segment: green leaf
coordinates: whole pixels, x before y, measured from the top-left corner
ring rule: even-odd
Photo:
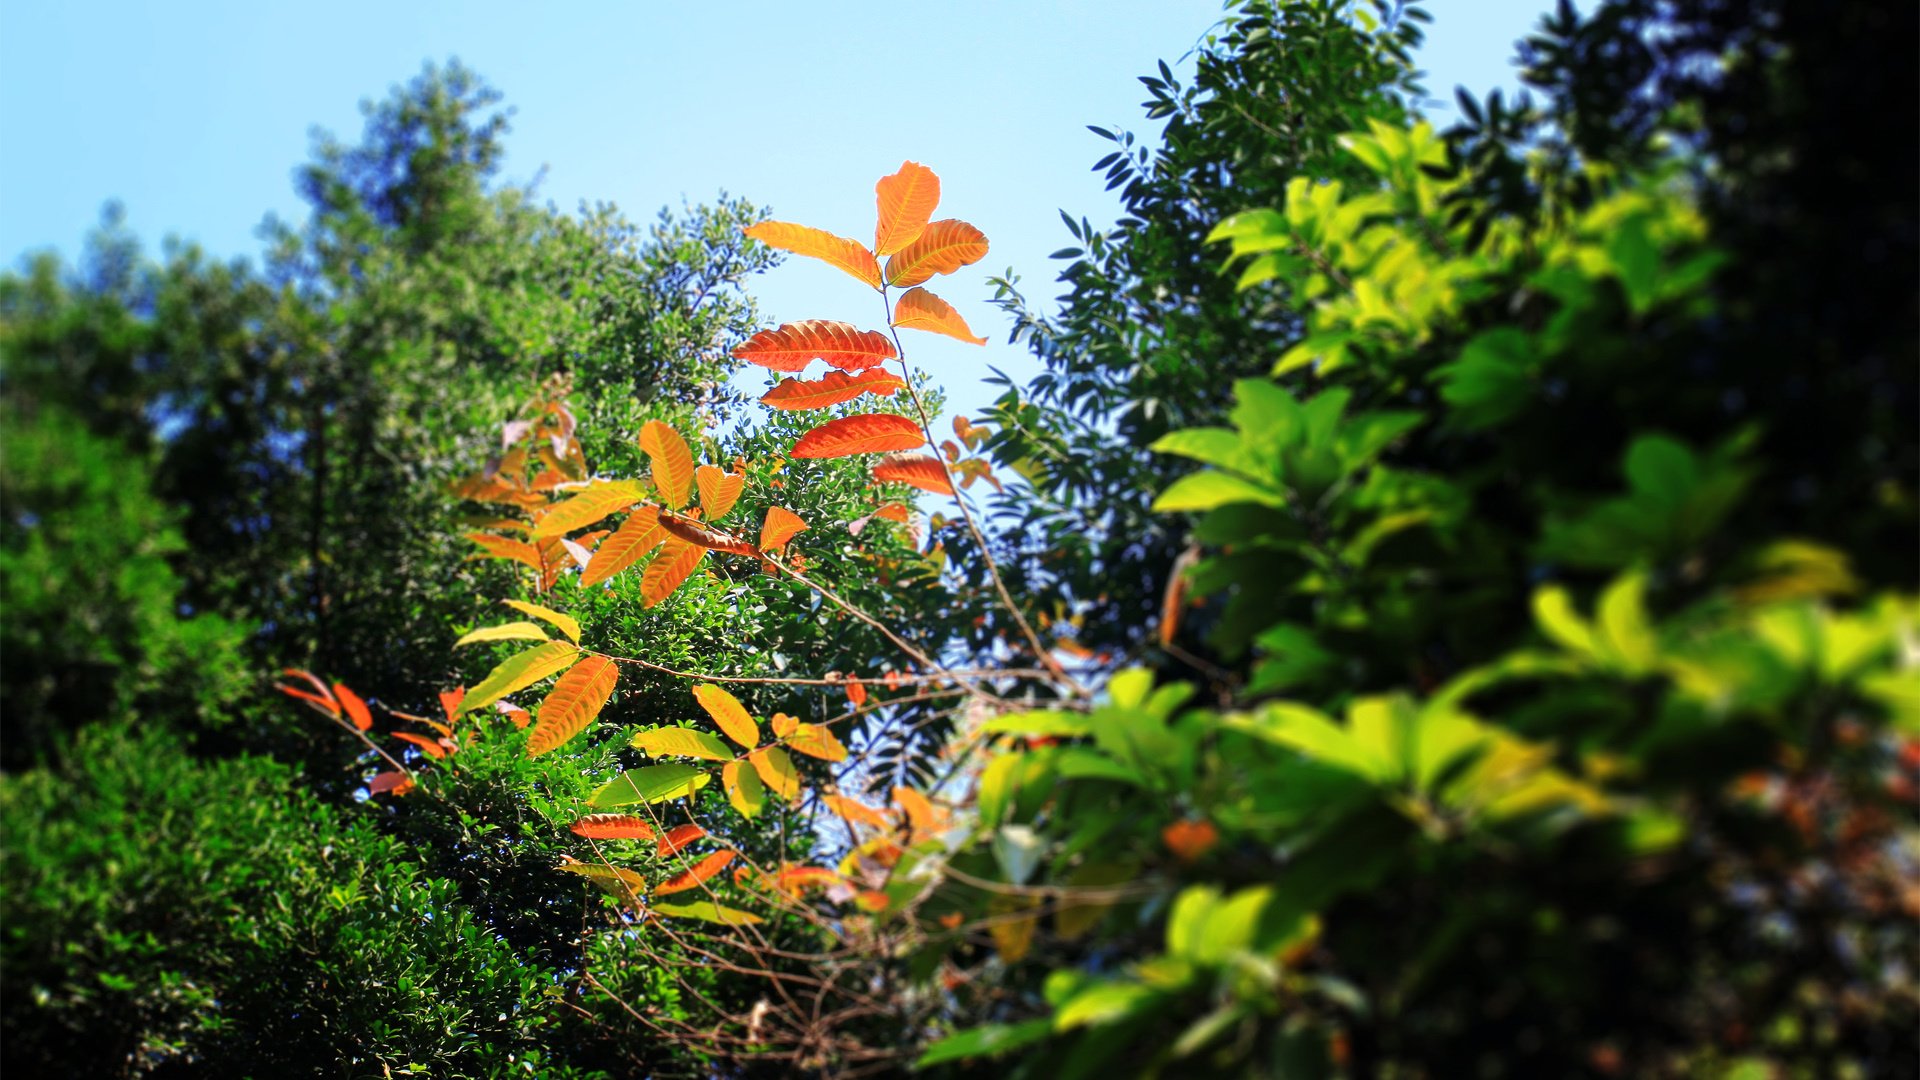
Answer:
[[[1106,688],[1108,695],[1114,706],[1124,709],[1138,708],[1146,701],[1154,682],[1152,672],[1145,668],[1129,668],[1113,675]]]
[[[1182,477],[1161,494],[1151,508],[1157,512],[1206,511],[1227,504],[1251,502],[1277,508],[1285,505],[1285,497],[1281,492],[1228,473],[1209,470]]]
[[[583,655],[577,647],[565,641],[550,641],[517,654],[496,666],[484,680],[467,692],[457,711],[463,715],[485,706],[567,668]]]
[[[957,1032],[934,1043],[923,1053],[917,1063],[920,1068],[952,1061],[981,1056],[996,1056],[1043,1039],[1052,1033],[1053,1024],[1050,1019],[1043,1018],[1012,1025],[990,1024]]]
[[[1597,611],[1599,629],[1616,661],[1630,673],[1642,673],[1653,670],[1658,661],[1657,639],[1647,619],[1644,604],[1645,576],[1639,572],[1623,576],[1610,585],[1601,596]]]
[[[690,728],[672,727],[638,733],[631,739],[631,746],[655,757],[673,755],[693,757],[716,761],[732,761],[735,755],[720,739],[706,732]]]
[[[1215,427],[1203,427],[1172,432],[1160,438],[1149,447],[1154,452],[1177,455],[1242,473],[1255,474],[1255,465],[1244,452],[1239,435],[1230,429]]]
[[[599,810],[638,803],[656,803],[693,794],[708,784],[711,778],[705,771],[685,764],[671,763],[626,771],[595,790],[589,798],[589,805]]]
[[[458,648],[473,643],[512,640],[548,641],[548,637],[545,631],[534,623],[522,621],[474,630],[456,641],[454,647]]]
[[[719,905],[710,901],[689,901],[685,902],[656,902],[650,905],[650,910],[655,914],[678,918],[688,918],[726,926],[738,926],[759,924],[765,921],[762,917],[753,913]]]
[[[1590,659],[1596,658],[1597,652],[1591,628],[1574,609],[1569,594],[1562,586],[1544,586],[1536,591],[1533,598],[1533,608],[1536,621],[1545,635],[1563,647]]]
[[[1033,710],[996,717],[981,726],[984,732],[1035,737],[1073,737],[1087,735],[1091,720],[1087,714],[1055,710]]]
[[[1065,1031],[1082,1026],[1106,1024],[1125,1019],[1144,1009],[1159,999],[1161,995],[1148,987],[1128,982],[1108,982],[1093,985],[1081,990],[1056,1011],[1053,1022],[1055,1031]]]

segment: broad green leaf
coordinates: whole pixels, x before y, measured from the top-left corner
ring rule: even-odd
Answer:
[[[1065,1031],[1087,1025],[1108,1024],[1131,1016],[1157,1001],[1161,995],[1148,987],[1136,983],[1122,982],[1106,982],[1083,988],[1056,1011],[1053,1021],[1055,1031]]]
[[[561,641],[550,641],[517,654],[498,665],[463,697],[458,712],[463,715],[483,707],[569,667],[583,655],[575,645]]]
[[[631,745],[645,753],[655,757],[673,755],[693,757],[716,761],[732,761],[735,755],[716,736],[692,728],[672,727],[638,733],[631,739]]]
[[[535,623],[521,621],[485,628],[477,629],[465,635],[455,642],[455,649],[473,643],[513,640],[547,641],[548,637],[545,631]]]
[[[975,1057],[1000,1055],[1043,1039],[1053,1032],[1052,1020],[1042,1018],[1014,1025],[990,1024],[957,1032],[930,1045],[917,1062],[917,1067],[924,1068],[932,1065]]]
[[[1286,501],[1282,493],[1238,476],[1220,471],[1208,470],[1182,477],[1170,486],[1155,500],[1152,509],[1157,512],[1206,511],[1231,503],[1251,502],[1277,508],[1284,506]]]
[[[651,911],[657,914],[677,918],[688,918],[726,926],[738,926],[758,924],[765,921],[762,917],[752,913],[719,905],[709,901],[688,901],[684,902],[657,902],[650,905]]]
[[[1114,706],[1124,709],[1139,708],[1145,701],[1154,684],[1151,670],[1136,667],[1121,671],[1112,676],[1106,688],[1108,695]]]
[[[1215,427],[1202,427],[1171,432],[1154,442],[1149,449],[1155,452],[1177,455],[1242,473],[1256,474],[1256,464],[1244,453],[1239,435],[1230,429]]]
[[[595,790],[589,798],[589,805],[597,809],[605,809],[638,803],[656,803],[693,794],[708,784],[711,778],[705,771],[689,765],[670,763],[628,770]]]
[[[981,727],[986,733],[1019,735],[1034,737],[1064,737],[1081,736],[1088,733],[1091,720],[1088,714],[1055,710],[1032,710],[995,717]]]
[[[581,628],[578,622],[571,617],[540,605],[518,600],[504,600],[504,604],[534,618],[545,621],[556,627],[571,640],[577,644],[580,640]]]

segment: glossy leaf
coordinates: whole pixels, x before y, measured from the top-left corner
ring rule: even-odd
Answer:
[[[651,608],[670,596],[693,572],[706,554],[706,549],[670,536],[643,574],[641,585],[642,605],[646,608]]]
[[[703,858],[688,870],[661,883],[655,890],[655,895],[665,895],[688,890],[698,887],[729,865],[736,856],[736,852],[728,850],[713,853]]]
[[[715,522],[725,516],[735,505],[744,487],[746,476],[742,473],[730,473],[711,465],[699,465],[695,471],[695,480],[699,495],[699,505],[706,521]]]
[[[790,801],[798,794],[799,788],[798,774],[789,756],[780,747],[767,747],[749,754],[747,759],[754,767],[764,785],[782,798]]]
[[[570,828],[573,833],[585,838],[596,839],[617,839],[650,840],[655,838],[656,832],[649,823],[634,815],[612,814],[589,814],[577,819]]]
[[[539,518],[531,535],[536,540],[556,538],[574,530],[594,523],[641,500],[645,495],[645,489],[636,481],[603,481],[562,502],[556,504]]]
[[[835,419],[808,432],[792,447],[791,456],[797,459],[831,458],[910,449],[925,444],[925,435],[919,425],[907,417],[891,414],[862,414]]]
[[[954,491],[945,468],[939,460],[927,454],[894,454],[874,465],[871,473],[877,481],[903,483],[932,493],[952,495]]]
[[[788,222],[766,221],[744,229],[745,234],[770,246],[804,256],[821,259],[876,288],[880,287],[880,270],[873,253],[856,241],[813,228]]]
[[[581,629],[579,623],[571,617],[543,606],[523,601],[510,599],[503,601],[505,605],[532,617],[549,623],[557,628],[571,640],[577,644],[580,639]]]
[[[899,251],[917,239],[926,228],[940,197],[940,183],[936,174],[925,166],[908,161],[895,173],[880,179],[876,185],[877,222],[873,252],[875,256],[887,256]]]
[[[658,524],[658,507],[644,505],[629,514],[619,529],[600,543],[580,578],[581,587],[594,585],[606,580],[626,569],[663,541],[667,534]]]
[[[817,380],[786,379],[766,393],[759,401],[771,408],[788,411],[801,411],[823,408],[849,401],[863,394],[871,393],[880,396],[890,396],[907,385],[901,378],[879,368],[855,374],[830,370]]]
[[[643,425],[639,438],[639,445],[649,458],[652,481],[661,499],[670,508],[677,509],[685,506],[691,494],[694,470],[694,461],[687,444],[671,425],[655,420]]]
[[[632,746],[651,756],[684,756],[716,761],[731,761],[736,756],[717,737],[699,730],[681,727],[669,727],[638,733],[631,740]]]
[[[656,803],[691,795],[710,783],[710,777],[704,770],[678,763],[669,763],[628,770],[595,790],[589,797],[589,804],[598,810],[640,803]]]
[[[764,922],[763,918],[752,913],[718,905],[709,901],[692,901],[673,903],[656,903],[651,905],[651,910],[656,914],[679,918],[688,918],[728,926],[740,926],[758,924]]]
[[[988,239],[974,226],[954,218],[931,222],[913,242],[886,260],[885,279],[889,286],[903,288],[919,285],[937,274],[948,274],[985,257],[988,250]]]
[[[794,535],[809,528],[807,523],[797,515],[784,508],[776,506],[769,509],[764,520],[758,545],[762,551],[773,551],[784,547]]]
[[[848,323],[824,320],[805,320],[758,332],[732,352],[736,358],[780,372],[798,372],[816,358],[842,371],[857,372],[881,365],[898,354],[886,335],[873,331],[863,331]]]
[[[548,636],[543,628],[533,622],[520,621],[496,626],[477,629],[463,636],[454,643],[455,649],[469,644],[513,640],[548,641]]]
[[[459,713],[464,714],[485,706],[571,666],[583,654],[568,642],[550,641],[512,656],[495,667],[486,678],[469,690],[461,702]]]
[[[729,801],[736,811],[749,820],[755,817],[765,807],[766,793],[756,769],[740,759],[726,763],[722,771],[723,787]]]
[[[541,704],[527,746],[528,757],[537,757],[560,746],[585,729],[603,710],[618,682],[618,663],[602,656],[590,656],[576,665],[558,680]]]
[[[974,334],[961,315],[946,301],[923,288],[912,288],[895,302],[893,321],[895,327],[945,335],[970,344],[984,345],[988,339]]]
[[[659,838],[657,845],[657,855],[662,858],[670,857],[695,841],[707,835],[706,830],[697,824],[684,824],[670,829],[665,835]]]
[[[701,684],[693,687],[692,691],[697,701],[726,736],[745,749],[751,750],[759,745],[759,731],[757,725],[743,705],[729,692],[717,685]]]

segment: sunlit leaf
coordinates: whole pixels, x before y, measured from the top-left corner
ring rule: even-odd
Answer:
[[[657,853],[659,857],[664,858],[672,856],[693,842],[707,835],[706,830],[697,824],[684,824],[671,829],[657,842]]]
[[[701,465],[695,469],[695,480],[699,495],[699,504],[706,521],[714,522],[725,516],[735,505],[743,489],[746,477],[741,473],[730,473],[711,465]]]
[[[754,767],[764,785],[782,798],[791,801],[799,792],[799,782],[797,772],[789,756],[780,747],[767,747],[749,754],[747,759]]]
[[[580,862],[570,862],[559,865],[557,869],[586,877],[608,893],[618,898],[631,901],[639,893],[645,890],[646,884],[643,878],[633,871]]]
[[[659,516],[658,523],[669,535],[683,542],[707,549],[742,555],[753,555],[757,552],[753,546],[728,534],[708,527],[693,519],[663,511]]]
[[[877,256],[891,255],[910,244],[920,236],[927,226],[940,197],[940,182],[935,173],[925,166],[908,161],[895,173],[880,179],[876,185],[877,225],[872,253]]]
[[[656,903],[651,905],[651,910],[656,914],[679,918],[688,918],[728,926],[738,926],[758,924],[764,922],[761,917],[752,913],[718,905],[707,900],[675,903]]]
[[[745,234],[770,246],[804,256],[822,259],[876,288],[880,287],[880,270],[873,253],[856,241],[835,235],[822,230],[787,222],[767,221],[745,228]]]
[[[542,606],[523,601],[511,600],[503,600],[504,604],[529,616],[549,623],[557,628],[575,643],[579,643],[581,630],[579,623],[572,617]]]
[[[631,739],[631,745],[651,756],[685,756],[717,761],[730,761],[736,756],[717,737],[705,732],[683,727],[669,727],[638,733]]]
[[[779,372],[798,372],[816,358],[846,372],[858,372],[881,365],[898,354],[886,335],[873,331],[863,331],[848,323],[823,320],[806,320],[758,332],[732,352],[735,357]]]
[[[639,446],[647,454],[651,467],[651,478],[662,500],[671,508],[677,509],[686,505],[691,493],[694,469],[693,457],[685,441],[671,425],[654,419],[643,425],[639,438]]]
[[[657,835],[651,824],[636,816],[619,814],[589,814],[581,817],[572,824],[571,831],[581,837],[593,839],[618,839],[651,840]]]
[[[837,763],[846,760],[848,753],[847,749],[831,730],[819,725],[800,723],[786,740],[787,747],[794,751],[819,759]]]
[[[919,285],[937,274],[946,274],[984,258],[988,250],[988,239],[973,225],[954,219],[944,219],[929,224],[915,240],[887,260],[885,276],[888,285],[903,288]]]
[[[583,588],[606,580],[626,569],[665,539],[667,534],[658,524],[658,507],[644,505],[629,514],[622,525],[596,548],[588,565],[581,575],[580,584]]]
[[[434,739],[408,732],[394,732],[393,736],[417,747],[430,758],[439,759],[446,757],[450,751],[446,747]]]
[[[846,691],[849,702],[856,709],[862,707],[868,699],[868,692],[864,683],[857,679],[850,679],[846,685]]]
[[[332,717],[339,717],[340,708],[330,688],[310,672],[290,668],[283,671],[285,675],[304,679],[314,687],[316,692],[311,693],[290,686],[276,685],[276,689],[283,693],[306,702],[311,706]]]
[[[692,691],[697,701],[726,736],[745,749],[751,750],[759,744],[759,728],[746,709],[731,693],[716,685],[701,684],[693,687]]]
[[[879,368],[855,374],[836,371],[826,372],[819,380],[786,379],[766,393],[759,401],[771,408],[789,411],[799,411],[823,408],[848,401],[867,393],[888,397],[906,385],[900,377]]]
[[[474,558],[499,558],[518,562],[538,570],[543,569],[544,563],[536,547],[527,542],[486,533],[465,533],[465,537],[481,547],[487,554]]]
[[[934,493],[952,495],[954,491],[945,468],[937,458],[924,454],[903,454],[889,456],[873,466],[872,474],[877,481],[902,483]]]
[[[764,787],[755,768],[740,760],[729,761],[723,768],[722,781],[724,790],[732,806],[744,817],[751,820],[764,808],[766,800]]]
[[[574,645],[561,641],[550,641],[512,656],[498,665],[462,699],[459,712],[464,714],[483,707],[565,669],[577,661],[582,654]]]
[[[656,803],[691,795],[710,783],[710,777],[704,770],[678,763],[669,763],[628,770],[595,790],[589,797],[589,804],[598,810],[639,803]]]
[[[865,825],[882,830],[890,830],[894,825],[889,819],[876,810],[848,797],[837,795],[827,795],[822,797],[823,804],[837,815],[849,821]]]
[[[527,741],[528,757],[537,757],[565,743],[587,727],[604,708],[618,682],[618,663],[602,656],[590,656],[575,666],[559,679],[539,707],[534,730]]]
[[[669,536],[643,574],[641,585],[642,605],[646,608],[651,608],[670,596],[693,572],[706,554],[706,549]]]
[[[641,500],[645,495],[645,490],[637,481],[601,481],[562,502],[556,504],[540,517],[531,534],[535,540],[556,538],[574,530],[594,523]]]
[[[445,716],[450,724],[459,717],[458,708],[467,691],[463,685],[451,691],[442,691],[438,695]]]
[[[911,511],[904,504],[893,502],[884,505],[875,510],[873,516],[903,524],[909,521]]]
[[[775,885],[784,891],[796,896],[806,889],[830,887],[844,883],[844,878],[829,868],[817,866],[789,866],[782,869],[777,876]]]
[[[725,868],[736,857],[736,853],[731,850],[716,852],[705,857],[688,870],[664,881],[655,890],[655,895],[665,895],[696,888]]]
[[[940,827],[940,816],[929,799],[919,791],[905,786],[897,786],[892,789],[893,802],[903,811],[915,833],[932,832]]]
[[[359,696],[342,683],[336,682],[332,687],[333,694],[357,730],[366,731],[372,727],[372,717],[366,705]]]
[[[468,644],[512,640],[546,641],[549,637],[543,628],[533,622],[520,621],[512,623],[478,629],[466,634],[456,641],[454,647],[458,648]]]
[[[758,546],[762,551],[772,551],[784,547],[794,535],[809,528],[807,523],[790,510],[776,506],[769,509],[764,520]]]
[[[397,797],[406,793],[414,788],[415,784],[411,777],[402,772],[388,770],[378,773],[368,781],[368,790],[370,795],[389,793]]]
[[[797,459],[828,458],[910,449],[924,444],[925,436],[920,426],[908,417],[891,414],[861,414],[836,419],[813,429],[802,436],[792,449],[791,456]]]
[[[896,301],[892,324],[898,328],[919,330],[948,336],[970,344],[984,345],[988,339],[974,334],[961,315],[947,302],[921,287],[909,290]]]

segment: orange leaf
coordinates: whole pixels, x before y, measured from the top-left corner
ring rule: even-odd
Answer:
[[[622,526],[596,548],[588,565],[581,575],[580,584],[584,587],[600,583],[626,569],[663,540],[667,534],[658,525],[658,507],[644,506],[629,514]]]
[[[658,420],[646,422],[639,436],[639,446],[649,457],[653,482],[661,497],[669,506],[676,509],[685,505],[691,493],[694,471],[693,458],[685,442],[672,426]]]
[[[395,771],[383,771],[372,777],[368,783],[368,790],[370,795],[390,793],[396,796],[403,795],[414,787],[414,781],[404,773]]]
[[[876,890],[866,890],[855,895],[854,900],[855,905],[862,910],[872,913],[884,911],[890,905],[890,898],[885,892]]]
[[[854,373],[880,365],[897,355],[892,342],[880,332],[863,331],[848,323],[823,320],[807,320],[761,331],[733,351],[735,357],[776,371],[796,373],[816,357],[833,367]]]
[[[904,504],[893,502],[882,506],[874,512],[874,516],[904,524],[909,520],[910,512]]]
[[[694,824],[685,824],[673,828],[658,840],[658,855],[663,858],[672,856],[694,841],[707,835],[706,829]]]
[[[890,830],[894,824],[879,812],[855,800],[840,795],[827,795],[822,797],[823,803],[832,811],[851,822],[855,822],[883,830]]]
[[[792,895],[797,895],[807,887],[829,887],[842,883],[841,876],[828,868],[816,866],[788,866],[780,871],[776,879],[778,887]]]
[[[797,532],[808,530],[806,522],[785,508],[775,506],[768,509],[762,528],[758,546],[763,552],[783,548]]]
[[[954,494],[954,489],[939,459],[923,454],[894,454],[873,466],[872,474],[877,481],[904,483],[923,490],[940,494]]]
[[[932,831],[938,828],[939,816],[929,799],[923,794],[914,789],[903,786],[896,786],[892,792],[894,801],[906,815],[915,833]]]
[[[925,444],[925,435],[919,425],[907,417],[891,414],[862,414],[836,419],[813,429],[801,437],[790,452],[793,458],[825,458],[910,449]]]
[[[988,240],[975,226],[953,219],[933,222],[909,245],[889,258],[886,265],[886,281],[891,286],[904,288],[921,284],[936,274],[946,274],[984,258],[988,250]]]
[[[1218,842],[1218,831],[1211,822],[1181,820],[1168,825],[1162,830],[1162,838],[1168,849],[1183,863],[1193,863],[1206,854]]]
[[[446,757],[449,752],[447,748],[438,741],[433,739],[407,732],[394,732],[394,737],[404,740],[416,746],[429,757],[439,759]]]
[[[829,729],[815,724],[798,724],[787,738],[787,745],[794,751],[829,762],[840,762],[846,760],[848,753],[847,749]]]
[[[626,839],[647,840],[655,838],[655,830],[646,822],[636,816],[607,813],[586,815],[572,823],[571,831],[580,836],[592,839]]]
[[[664,512],[659,515],[658,524],[670,535],[684,542],[708,549],[749,556],[754,555],[756,550],[752,545],[721,532],[707,528],[695,520],[670,513]]]
[[[531,544],[510,538],[475,532],[465,534],[466,538],[481,546],[488,554],[475,558],[500,558],[519,562],[538,570],[543,569],[544,565],[538,549]]]
[[[790,757],[781,747],[771,746],[754,751],[747,759],[761,779],[764,786],[790,801],[798,794],[800,787],[797,773]]]
[[[922,288],[912,288],[896,300],[892,324],[898,328],[915,329],[949,336],[971,344],[984,345],[988,339],[974,334],[964,320],[952,306],[936,295]]]
[[[318,711],[337,718],[340,714],[339,706],[326,686],[308,673],[288,668],[286,674],[301,676],[313,681],[321,689],[319,694],[310,693],[290,686],[276,684],[275,689],[287,695],[306,702]]]
[[[517,729],[525,729],[531,723],[531,715],[528,710],[516,707],[506,702],[499,702],[493,707],[512,722]]]
[[[465,694],[466,689],[463,685],[451,691],[440,692],[438,696],[449,724],[458,718],[458,707]]]
[[[366,705],[362,699],[342,683],[336,682],[332,688],[334,696],[345,710],[355,728],[361,731],[371,730],[372,718]]]
[[[839,371],[828,371],[820,380],[808,381],[793,379],[784,380],[759,400],[770,408],[791,411],[818,409],[852,400],[865,392],[888,397],[906,385],[899,377],[882,370],[872,370],[853,376]]]
[[[695,479],[699,494],[700,507],[707,521],[712,522],[724,517],[735,505],[743,489],[746,478],[744,474],[730,473],[712,465],[701,465],[695,469]]]
[[[560,746],[586,728],[605,706],[618,681],[618,664],[604,656],[589,656],[571,668],[557,681],[540,706],[535,725],[527,744],[528,757],[537,757]]]
[[[770,246],[804,256],[822,259],[876,288],[880,286],[879,267],[872,252],[856,241],[813,228],[789,222],[767,221],[745,228],[745,234]]]
[[[909,161],[903,163],[899,171],[878,181],[876,186],[877,222],[873,254],[877,256],[891,255],[912,243],[925,229],[940,197],[940,183],[936,174],[926,167]]]
[[[547,540],[559,537],[578,528],[595,523],[610,514],[624,509],[641,500],[645,493],[640,484],[634,481],[604,481],[596,483],[564,501],[555,504],[539,518],[532,533],[533,540]]]
[[[707,684],[693,686],[693,693],[698,702],[725,735],[743,748],[750,750],[759,745],[759,730],[745,707],[729,692],[718,686]]]
[[[643,607],[651,608],[670,596],[693,572],[706,553],[706,549],[675,538],[669,538],[644,572],[641,585]]]
[[[858,679],[848,681],[846,691],[849,701],[853,707],[857,709],[864,705],[868,698],[868,693],[863,683]]]
[[[699,886],[726,867],[735,857],[736,853],[729,850],[713,853],[703,858],[687,871],[663,882],[653,890],[656,896],[688,890]]]

